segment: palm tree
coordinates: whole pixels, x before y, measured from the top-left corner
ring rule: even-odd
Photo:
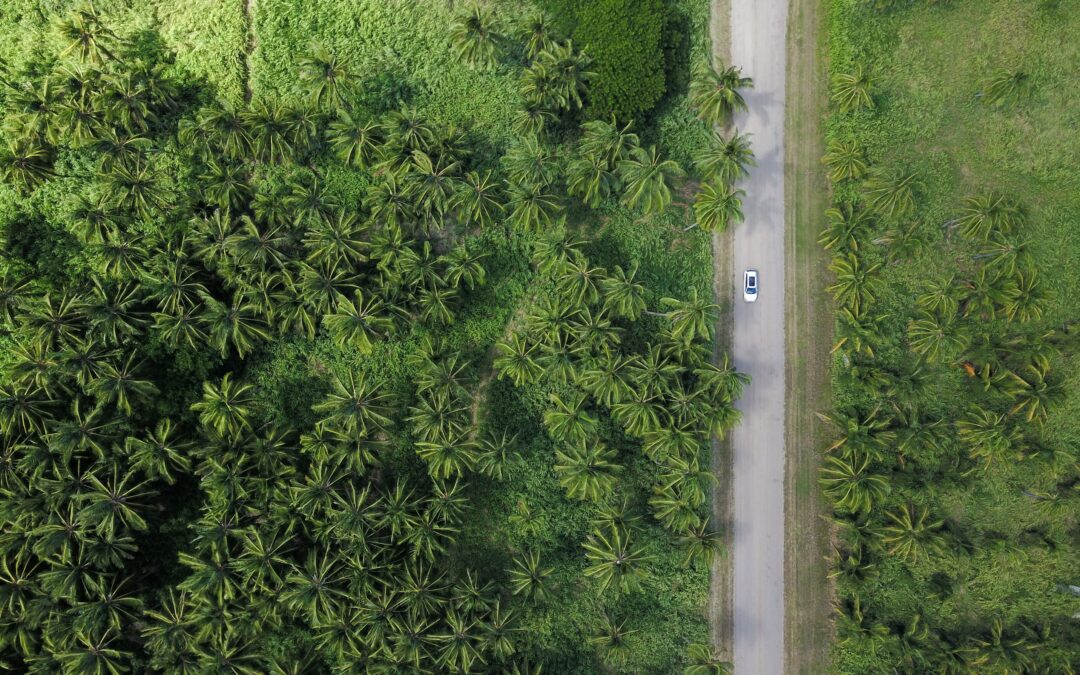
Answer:
[[[494,179],[491,171],[480,172],[470,171],[464,177],[451,205],[458,210],[460,220],[484,229],[489,227],[502,216],[505,210],[505,199],[500,182]]]
[[[370,168],[376,161],[379,149],[385,142],[385,127],[372,120],[362,121],[354,118],[348,111],[341,109],[328,127],[329,143],[330,147],[342,161],[349,165],[364,169]]]
[[[863,149],[855,139],[846,140],[834,139],[829,141],[823,161],[828,167],[830,171],[830,179],[835,183],[846,180],[859,179],[866,173],[868,166]]]
[[[920,558],[940,551],[943,546],[941,530],[944,521],[930,519],[930,511],[925,505],[920,509],[909,503],[900,509],[886,514],[891,523],[882,529],[882,537],[885,544],[889,546],[889,553],[900,555],[912,563],[918,562]]]
[[[881,315],[865,313],[857,314],[848,308],[844,307],[837,312],[836,341],[833,346],[830,353],[843,350],[846,355],[862,355],[870,359],[874,357],[873,345],[881,341],[880,323],[887,317]]]
[[[1050,408],[1063,399],[1065,391],[1061,385],[1047,380],[1045,374],[1037,368],[1030,366],[1024,370],[1026,377],[1021,377],[1014,373],[1010,374],[1017,384],[1016,402],[1010,410],[1011,415],[1023,413],[1028,423],[1035,422],[1042,425],[1047,420]]]
[[[559,119],[549,107],[546,102],[528,101],[522,108],[515,113],[512,124],[513,130],[521,136],[542,135],[549,124],[553,124]]]
[[[585,575],[599,580],[601,594],[613,585],[619,593],[628,593],[639,587],[640,565],[649,559],[642,547],[633,545],[630,531],[615,527],[594,531],[583,544],[588,564],[584,571]]]
[[[207,172],[201,177],[204,193],[210,203],[222,209],[240,209],[250,200],[252,192],[247,175],[247,168],[239,164],[226,161],[220,161],[216,158],[211,158],[207,163]]]
[[[883,284],[877,273],[881,267],[881,263],[875,263],[869,266],[864,266],[860,259],[852,253],[848,253],[845,257],[834,258],[828,269],[836,275],[836,283],[827,287],[839,304],[857,314],[861,311],[864,305],[875,300],[877,290]]]
[[[598,419],[585,409],[586,396],[580,392],[574,392],[564,399],[555,393],[549,395],[550,400],[554,407],[547,410],[543,416],[544,423],[552,439],[558,443],[574,445],[584,445],[597,435]]]
[[[739,68],[733,67],[723,67],[719,72],[710,64],[702,64],[696,71],[690,85],[689,95],[692,107],[696,110],[698,117],[711,126],[726,124],[733,112],[748,110],[747,105],[739,90],[753,88],[752,78],[743,77]]]
[[[253,351],[259,342],[269,339],[270,335],[257,307],[252,303],[244,299],[240,294],[236,294],[231,304],[222,303],[205,293],[200,295],[203,301],[203,322],[209,333],[210,345],[218,349],[222,356],[228,354],[230,344],[241,358]]]
[[[563,110],[580,109],[583,105],[588,83],[596,75],[591,70],[591,59],[585,54],[574,49],[572,41],[555,42],[546,50],[540,53],[535,61],[524,73],[522,92],[528,100],[552,108]]]
[[[944,276],[932,279],[927,285],[926,290],[916,298],[916,303],[920,308],[946,318],[951,318],[958,312],[961,293],[961,289],[954,276]]]
[[[509,178],[511,185],[534,185],[549,186],[555,179],[558,166],[557,158],[536,136],[524,138],[518,143],[510,147],[502,159],[502,163]]]
[[[637,265],[635,264],[627,273],[617,264],[611,274],[600,279],[600,286],[604,302],[604,309],[616,317],[625,318],[630,321],[636,321],[645,309],[644,286],[636,281]]]
[[[99,65],[103,63],[105,58],[116,60],[115,56],[106,45],[118,36],[106,26],[93,4],[88,0],[66,17],[57,20],[56,25],[57,31],[67,45],[60,53],[61,58],[74,52],[82,62]]]
[[[141,531],[145,530],[149,527],[139,512],[147,509],[145,502],[154,495],[154,491],[149,488],[149,481],[136,481],[134,472],[127,472],[122,475],[119,467],[113,465],[111,475],[102,480],[93,469],[83,477],[89,489],[80,496],[82,507],[79,512],[80,520],[92,527],[100,534],[109,536],[121,532],[121,527]]]
[[[567,250],[568,259],[558,265],[558,279],[560,296],[566,302],[556,306],[567,314],[573,313],[584,306],[596,304],[601,300],[601,283],[606,277],[606,269],[591,265],[587,257],[574,248]]]
[[[625,186],[622,200],[631,208],[641,208],[647,214],[663,212],[672,201],[672,183],[685,174],[674,160],[662,159],[655,146],[650,146],[648,150],[639,147],[634,149],[629,159],[619,161],[617,165],[619,175]]]
[[[597,647],[605,664],[611,667],[619,667],[625,664],[628,654],[628,646],[626,642],[626,637],[634,632],[625,629],[625,620],[617,622],[605,613],[602,617],[597,631],[589,638],[589,642]]]
[[[594,439],[587,442],[565,446],[565,451],[557,449],[555,470],[561,485],[567,490],[567,497],[597,502],[602,501],[615,490],[616,474],[622,471],[622,467],[614,462],[618,454],[598,440]]]
[[[200,423],[206,428],[215,432],[220,436],[228,438],[236,438],[244,431],[251,428],[251,417],[254,400],[254,386],[246,383],[237,383],[232,380],[232,373],[226,373],[219,384],[215,386],[209,382],[203,382],[203,399],[192,405],[191,410],[199,414]]]
[[[986,104],[1000,107],[1010,103],[1019,103],[1030,97],[1032,86],[1031,77],[1027,72],[1021,69],[1001,69],[985,84],[983,92],[979,95]]]
[[[338,299],[336,313],[323,315],[323,324],[327,329],[335,343],[340,347],[353,346],[363,353],[370,352],[374,340],[381,338],[393,328],[393,321],[385,315],[383,303],[379,297],[374,295],[365,300],[361,289],[356,289],[351,300],[342,296]]]
[[[243,119],[250,130],[252,140],[251,147],[259,161],[270,164],[282,164],[294,155],[295,149],[290,140],[288,116],[288,111],[274,100],[255,100],[247,110],[242,113]]]
[[[429,120],[414,107],[404,107],[390,113],[387,119],[388,137],[388,144],[401,151],[400,158],[404,160],[410,159],[412,151],[430,152],[436,144],[436,133]],[[388,156],[388,160],[393,158]]]
[[[834,545],[833,554],[830,560],[830,569],[829,578],[841,578],[852,582],[859,583],[874,578],[878,575],[877,565],[869,559],[869,555],[866,544],[858,543],[849,548],[845,546],[838,547]]]
[[[247,160],[252,144],[251,131],[248,126],[249,117],[232,110],[228,104],[218,101],[212,105],[199,110],[195,122],[182,121],[179,126],[178,140],[184,145],[193,145],[201,149],[202,154],[212,156],[211,148],[223,154],[229,159],[235,161]]]
[[[540,8],[532,12],[524,18],[517,31],[517,36],[522,43],[526,59],[531,62],[536,59],[540,53],[550,50],[558,40],[551,18]]]
[[[619,182],[616,174],[602,157],[594,155],[573,158],[567,166],[567,190],[569,194],[578,198],[587,206],[594,209],[598,207],[619,189]]]
[[[661,298],[661,305],[670,308],[666,315],[671,324],[671,336],[677,340],[693,341],[699,338],[706,340],[711,338],[716,315],[720,307],[706,298],[700,298],[696,288],[691,288],[690,295],[687,300],[680,300],[673,298]]]
[[[689,664],[683,671],[683,675],[731,675],[733,668],[733,664],[725,660],[723,654],[718,650],[707,644],[690,644],[687,653]]]
[[[969,342],[967,334],[951,315],[944,317],[924,311],[909,323],[907,332],[910,348],[929,362],[945,361],[963,352]]]
[[[68,645],[52,653],[61,665],[65,673],[82,673],[98,675],[118,675],[127,671],[134,655],[117,649],[115,644],[118,637],[113,630],[97,632],[73,631],[72,639]]]
[[[995,233],[1008,234],[1024,226],[1026,218],[1020,206],[1000,193],[992,192],[981,195],[965,197],[964,206],[956,223],[965,237],[986,241]]]
[[[299,58],[299,80],[301,87],[307,90],[311,103],[315,108],[324,110],[331,109],[344,104],[352,92],[352,80],[346,60],[340,57],[321,44],[312,44],[308,53]]]
[[[332,389],[322,402],[312,406],[313,412],[324,416],[323,420],[351,437],[366,438],[386,428],[390,424],[385,403],[386,396],[374,385],[368,382],[366,374],[362,372],[357,374],[350,371],[345,379],[336,375],[331,379]]]
[[[699,173],[708,181],[715,180],[722,184],[729,185],[749,174],[748,168],[756,165],[748,134],[739,134],[737,128],[727,140],[718,130],[714,129],[709,140],[694,158],[695,165]]]
[[[837,614],[837,632],[839,636],[839,644],[846,645],[862,642],[868,643],[871,653],[876,653],[880,645],[885,641],[889,634],[888,627],[874,620],[872,616],[864,613],[860,596],[857,591],[852,595],[841,599],[835,604],[834,608]]]
[[[116,207],[136,214],[145,221],[152,220],[155,214],[164,211],[169,201],[170,192],[166,189],[154,167],[148,163],[142,163],[129,167],[118,165],[104,176],[108,199]]]
[[[462,618],[453,610],[445,616],[446,631],[433,636],[434,642],[442,644],[439,650],[438,663],[447,668],[452,672],[470,672],[477,663],[486,663],[480,649],[481,647],[477,620]]]
[[[114,402],[118,409],[129,415],[132,413],[132,401],[149,402],[157,395],[158,389],[150,380],[141,379],[137,376],[142,364],[135,361],[137,355],[134,351],[129,353],[125,361],[105,361],[98,376],[88,383],[88,390],[97,400],[99,406]]]
[[[310,552],[307,557],[302,568],[295,567],[285,578],[285,584],[279,599],[290,611],[304,615],[311,622],[323,621],[340,613],[340,604],[347,595],[344,585],[345,579],[341,565],[333,554],[314,552]]]
[[[499,377],[509,377],[515,386],[520,387],[535,380],[541,376],[543,372],[535,360],[537,345],[529,342],[524,338],[516,333],[511,336],[509,342],[497,343],[497,349],[501,355],[494,360],[493,365],[499,372]]]
[[[725,551],[722,536],[714,530],[710,529],[709,519],[705,518],[698,525],[690,527],[679,539],[680,544],[685,548],[686,554],[683,563],[687,568],[699,563],[703,568],[710,568],[717,556],[723,555]]]
[[[458,175],[461,164],[455,161],[445,162],[440,159],[434,159],[426,153],[415,150],[412,154],[412,165],[406,173],[406,191],[416,207],[423,216],[421,223],[425,228],[436,229],[440,226],[444,215],[451,206],[452,200],[458,191]]]
[[[888,443],[893,440],[894,434],[888,430],[892,420],[879,416],[881,409],[879,405],[864,414],[851,410],[838,410],[829,414],[817,413],[818,418],[835,427],[842,435],[827,448],[826,452],[835,452],[844,459],[850,459],[864,453],[873,456],[880,455]]]
[[[547,587],[549,583],[548,579],[555,568],[541,566],[539,552],[533,551],[524,552],[514,557],[512,568],[508,570],[511,591],[514,595],[518,595],[542,603],[548,594]]]
[[[887,228],[881,235],[873,240],[873,244],[888,247],[886,255],[890,262],[905,261],[913,261],[929,247],[930,243],[924,236],[922,224],[918,221],[912,221],[905,226],[893,225]]]
[[[342,264],[349,265],[366,261],[369,244],[366,240],[369,224],[360,222],[351,212],[340,210],[333,217],[319,218],[308,228],[303,237],[303,244],[308,252],[307,260],[322,264]]]
[[[511,185],[509,203],[511,210],[507,220],[511,225],[527,232],[544,231],[550,229],[555,223],[556,218],[562,210],[562,205],[554,192],[550,192],[545,186],[539,184]]]
[[[745,191],[731,186],[718,180],[712,180],[703,184],[699,190],[695,199],[694,209],[698,224],[703,230],[711,232],[724,232],[732,222],[739,223],[744,221],[744,215],[742,209],[742,199],[745,195]]]
[[[103,130],[93,142],[93,147],[100,155],[99,170],[104,173],[111,171],[118,166],[131,168],[146,160],[148,150],[153,146],[151,139],[110,126]]]
[[[487,69],[496,65],[503,37],[493,12],[486,8],[481,7],[479,3],[474,2],[463,12],[455,16],[450,26],[450,36],[457,56],[471,68]]]
[[[879,171],[871,174],[864,184],[868,207],[872,210],[884,216],[901,218],[910,215],[916,208],[915,192],[921,188],[922,184],[916,173],[891,172]]]
[[[1033,269],[1034,262],[1029,249],[1029,244],[1027,240],[1014,241],[1001,232],[992,232],[989,236],[987,241],[979,250],[978,254],[973,258],[983,261],[986,266],[999,269],[1004,275],[1015,276],[1027,270]]]
[[[170,485],[176,482],[176,475],[188,472],[191,466],[190,453],[194,444],[182,438],[178,429],[168,418],[159,421],[155,429],[146,433],[146,439],[128,436],[124,443],[125,453],[131,460],[133,467],[140,470],[151,479],[163,479]]]
[[[586,367],[579,375],[578,379],[582,387],[604,406],[611,407],[628,400],[632,393],[633,360],[613,352],[605,348],[606,344],[601,342],[598,346],[603,355],[595,359],[590,359]]]
[[[434,477],[442,480],[460,476],[474,469],[478,457],[474,444],[461,437],[452,437],[429,441],[416,441],[416,454],[427,463],[429,472]]]
[[[997,618],[993,622],[988,633],[976,640],[981,652],[981,663],[993,668],[1000,668],[1002,672],[1022,672],[1033,665],[1032,653],[1036,650],[1037,645],[1030,644],[1026,638],[1013,631],[1007,631],[1001,619]]]
[[[857,64],[852,72],[835,74],[832,83],[831,98],[838,106],[841,112],[845,113],[861,109],[872,109],[875,105],[871,93],[873,83],[870,77],[861,64]]]
[[[639,146],[640,142],[639,136],[629,130],[633,127],[633,122],[628,122],[621,128],[614,123],[601,120],[593,120],[581,124],[582,135],[578,147],[579,155],[584,158],[600,160],[608,169],[613,168],[621,161],[628,159]]]
[[[727,353],[721,355],[716,364],[706,363],[694,369],[693,373],[698,379],[698,389],[714,401],[721,402],[732,402],[741,397],[744,387],[750,383],[750,375],[736,371],[731,365]]]
[[[831,455],[825,458],[825,466],[820,470],[821,476],[819,480],[823,492],[831,501],[836,509],[853,513],[869,513],[876,505],[881,503],[889,492],[889,485],[884,476],[872,472],[870,468],[871,459],[868,454],[856,453],[846,458]]]

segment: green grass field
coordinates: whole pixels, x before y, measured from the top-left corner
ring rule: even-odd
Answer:
[[[917,175],[914,210],[907,216],[872,215],[857,254],[866,265],[881,263],[881,290],[865,311],[880,324],[870,331],[874,357],[838,352],[833,368],[834,406],[864,414],[875,409],[902,435],[906,430],[893,416],[896,404],[916,411],[921,424],[937,420],[938,450],[911,452],[905,467],[893,454],[875,465],[892,490],[868,517],[876,527],[894,525],[881,515],[911,505],[942,521],[944,551],[910,562],[897,555],[873,556],[878,568],[862,581],[838,579],[838,595],[848,614],[839,619],[835,669],[845,673],[891,672],[899,662],[909,673],[952,665],[964,672],[1019,672],[1024,666],[1047,672],[1071,672],[1080,663],[1075,616],[1080,600],[1062,590],[1062,584],[1075,584],[1080,541],[1077,500],[1080,387],[1074,322],[1080,314],[1080,116],[1080,41],[1080,9],[1073,2],[1004,0],[925,3],[881,13],[856,0],[828,2],[828,40],[831,73],[849,73],[860,63],[870,77],[875,109],[833,114],[827,123],[828,140],[858,142],[871,167]],[[1007,240],[1028,247],[1021,274],[1036,275],[1046,295],[1041,315],[1025,322],[996,312],[971,311],[969,291],[990,256],[954,226],[968,196],[999,191],[1023,207],[1027,222]],[[961,304],[956,330],[973,337],[969,346],[932,363],[913,358],[906,326],[919,316],[915,300],[935,281],[952,277]],[[1009,368],[1020,369],[1026,350],[1047,341],[1054,345],[1047,382],[1057,389],[1044,424],[1027,421],[1000,387]],[[957,434],[972,405],[1006,414],[1003,428],[1015,432],[1013,449],[986,467],[985,448]],[[994,106],[986,102],[987,83],[1003,68],[1028,74],[1029,91],[1019,99]],[[834,202],[866,202],[869,196],[860,180],[834,183]],[[890,228],[911,228],[909,252],[881,242]],[[987,387],[964,371],[991,363],[996,384]],[[902,636],[914,622],[931,629],[910,640]],[[998,347],[989,356],[972,345],[984,339]],[[849,603],[859,595],[862,613],[855,619]]]

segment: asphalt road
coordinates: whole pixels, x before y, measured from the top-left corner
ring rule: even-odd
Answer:
[[[736,675],[778,675],[784,671],[784,634],[785,310],[785,192],[784,181],[785,63],[788,0],[731,0],[731,62],[754,80],[754,90],[744,93],[750,112],[735,116],[735,126],[743,133],[749,133],[758,163],[742,185],[747,194],[743,202],[745,222],[736,226],[733,235],[733,268],[736,296],[733,306],[733,365],[753,378],[738,406],[744,416],[732,436],[733,655]],[[755,304],[742,301],[742,274],[747,267],[759,270],[760,296]]]

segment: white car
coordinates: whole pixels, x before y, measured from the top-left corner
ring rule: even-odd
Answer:
[[[750,303],[755,302],[758,296],[758,273],[756,269],[746,269],[744,273],[743,295],[744,301]]]

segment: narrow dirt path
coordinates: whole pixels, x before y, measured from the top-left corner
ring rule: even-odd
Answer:
[[[750,134],[758,164],[743,183],[745,221],[733,230],[733,284],[736,290],[732,314],[733,325],[732,358],[735,367],[751,376],[752,382],[737,405],[743,414],[742,423],[732,431],[732,488],[734,504],[732,542],[733,595],[732,602],[734,663],[737,674],[778,675],[784,672],[785,650],[785,356],[785,121],[786,61],[788,0],[731,0],[731,62],[754,80],[754,89],[745,95],[750,111],[736,116],[733,124],[743,133]],[[760,290],[757,301],[749,304],[741,299],[742,272],[751,268],[758,269]]]
[[[257,35],[254,24],[255,0],[241,0],[247,38],[241,66],[245,103],[250,103],[253,93],[251,77],[252,69],[251,58],[257,46]]]

